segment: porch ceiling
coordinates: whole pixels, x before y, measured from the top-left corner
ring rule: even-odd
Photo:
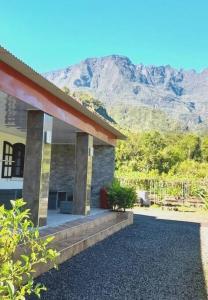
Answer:
[[[18,136],[25,137],[26,135],[27,113],[28,110],[35,110],[36,108],[20,100],[6,94],[0,91],[0,131]],[[52,143],[73,144],[75,143],[76,132],[80,132],[82,131],[58,119],[54,118],[53,125]],[[94,144],[105,144],[104,142],[94,138]]]

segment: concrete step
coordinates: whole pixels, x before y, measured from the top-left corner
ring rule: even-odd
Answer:
[[[56,234],[56,238],[54,241],[52,246],[60,252],[57,262],[60,264],[69,259],[73,256],[77,254],[98,242],[102,240],[123,228],[133,223],[133,213],[129,212],[123,213],[108,212],[110,213],[105,213],[105,216],[98,216],[90,219],[88,218],[82,220],[81,224],[73,224],[69,230],[71,224],[67,224],[68,228],[64,227],[63,228],[64,233],[61,232],[60,228]],[[49,270],[53,267],[51,264],[44,265],[42,264],[37,267],[35,277]],[[73,233],[68,232],[71,230]]]
[[[84,234],[87,230],[95,228],[101,224],[110,222],[113,220],[117,219],[118,215],[117,213],[109,211],[107,211],[97,215],[87,216],[88,217],[78,219],[78,220],[67,222],[61,225],[55,227],[51,227],[43,229],[41,229],[40,234],[42,238],[50,236],[54,236],[54,242],[76,237],[81,233]]]

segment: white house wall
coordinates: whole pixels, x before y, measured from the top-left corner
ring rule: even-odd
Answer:
[[[5,178],[1,178],[2,174],[2,166],[3,148],[3,142],[6,141],[12,144],[17,143],[21,143],[25,144],[25,138],[20,137],[13,135],[1,132],[0,133],[0,190],[3,189],[22,189],[23,185],[23,179],[21,178],[13,178],[9,179]]]

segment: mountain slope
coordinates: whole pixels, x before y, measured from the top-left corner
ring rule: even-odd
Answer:
[[[55,71],[44,74],[45,77],[61,88],[67,87],[72,91],[81,91],[92,94],[95,98],[102,101],[115,120],[121,124],[131,128],[142,129],[141,116],[145,124],[145,128],[148,127],[145,117],[148,115],[149,123],[154,123],[153,127],[157,127],[157,120],[159,125],[164,121],[164,127],[170,126],[174,123],[176,127],[186,130],[206,131],[208,127],[208,120],[207,116],[208,110],[208,69],[198,73],[193,70],[186,71],[182,70],[177,70],[169,66],[145,66],[141,64],[137,65],[133,64],[127,57],[115,55],[99,58],[91,58],[73,66],[68,67],[62,70]]]

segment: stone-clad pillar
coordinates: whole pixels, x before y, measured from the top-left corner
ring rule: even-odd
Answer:
[[[24,170],[23,198],[27,203],[28,207],[31,211],[31,217],[36,226],[44,226],[47,222],[48,200],[49,187],[50,173],[51,151],[51,142],[52,128],[53,118],[41,111],[30,110],[32,111],[28,111],[27,128],[26,148]]]
[[[94,148],[93,166],[92,185],[91,206],[94,207],[100,207],[100,192],[101,188],[106,187],[112,184],[114,178],[115,164],[115,147],[108,145],[95,145]]]
[[[77,133],[76,142],[76,147],[75,170],[75,184],[74,188],[73,211],[74,214],[86,215],[90,213],[90,205],[91,191],[92,171],[92,167],[93,145],[93,137],[86,133]]]

